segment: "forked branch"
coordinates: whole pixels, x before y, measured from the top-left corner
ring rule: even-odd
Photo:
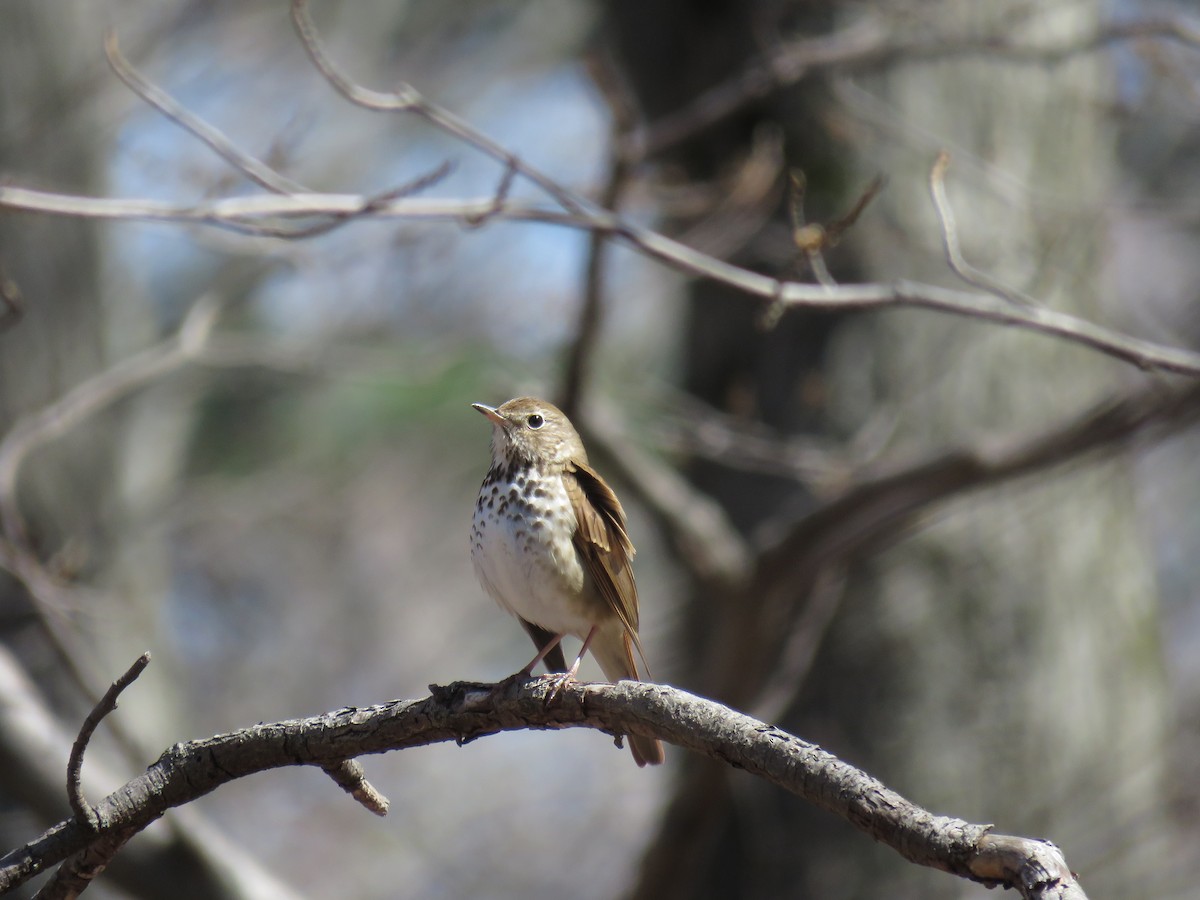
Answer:
[[[95,830],[72,817],[0,860],[0,893],[11,889],[59,861],[106,841],[124,840],[174,808],[246,775],[289,765],[328,766],[359,755],[452,741],[461,744],[502,731],[583,727],[618,735],[633,733],[655,737],[737,767],[778,786],[842,818],[911,861],[981,883],[1016,888],[1024,898],[1081,898],[1085,896],[1058,850],[1046,842],[992,834],[989,826],[932,814],[819,747],[727,707],[667,686],[629,682],[614,684],[571,683],[562,688],[557,701],[547,706],[548,682],[534,679],[498,684],[459,683],[434,688],[426,699],[396,701],[368,708],[346,708],[317,717],[258,725],[227,734],[173,746],[144,772],[95,806],[98,826]]]

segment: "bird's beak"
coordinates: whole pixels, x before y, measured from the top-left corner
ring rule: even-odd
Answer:
[[[493,423],[500,426],[505,425],[507,421],[504,416],[499,413],[497,409],[480,403],[471,404],[474,409],[484,415]]]

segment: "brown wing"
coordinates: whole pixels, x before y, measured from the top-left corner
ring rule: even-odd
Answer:
[[[638,595],[631,564],[636,552],[627,534],[624,511],[614,493],[595,471],[584,463],[573,460],[565,468],[562,478],[579,526],[573,539],[585,570],[597,587],[601,595],[621,622],[645,664],[645,658],[638,635],[639,615]]]

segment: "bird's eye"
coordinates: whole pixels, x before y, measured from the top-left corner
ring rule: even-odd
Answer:
[[[530,429],[538,429],[542,427],[544,423],[544,418],[540,415],[535,413],[528,416],[527,419],[527,424]]]

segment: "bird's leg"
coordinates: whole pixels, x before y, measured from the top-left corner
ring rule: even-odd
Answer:
[[[579,654],[566,672],[553,676],[557,682],[552,688],[545,702],[547,706],[551,703],[565,686],[574,680],[584,656],[587,652],[592,641],[599,629],[599,625],[593,625],[583,643]]]
[[[557,634],[541,648],[538,653],[523,669],[519,670],[516,674],[525,678],[531,677],[533,670],[554,648],[558,646],[565,635],[561,634]]]

